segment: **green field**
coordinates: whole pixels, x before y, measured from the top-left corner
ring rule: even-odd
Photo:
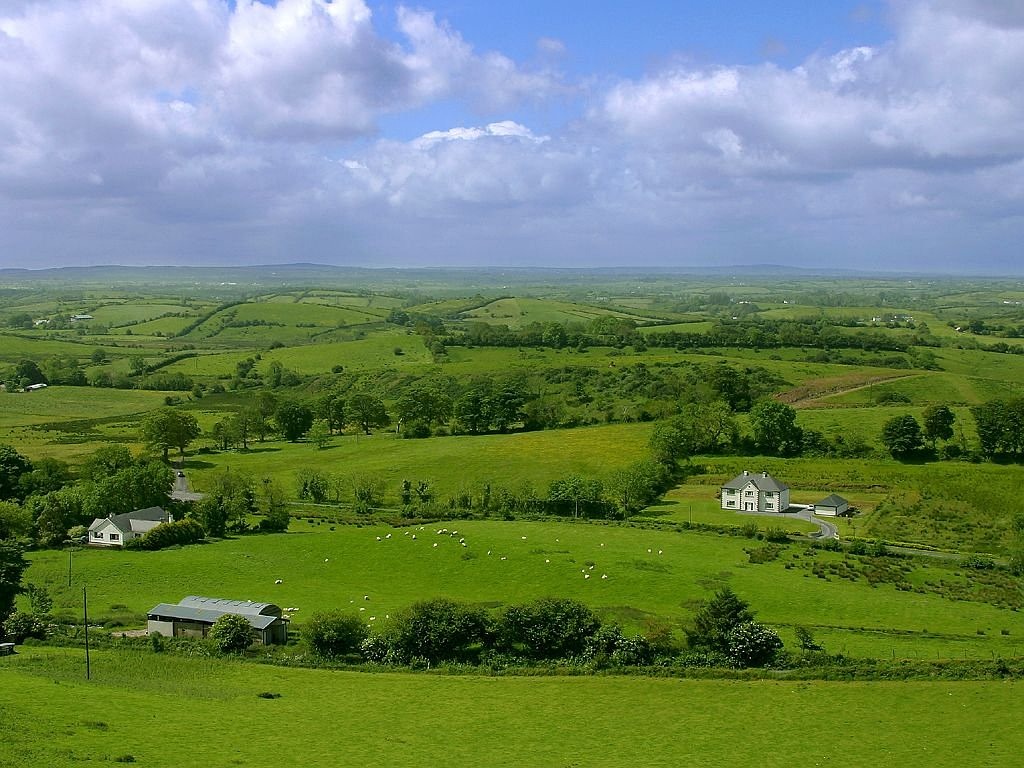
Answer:
[[[557,323],[586,322],[602,316],[612,316],[637,321],[646,321],[655,319],[599,307],[541,299],[523,298],[504,298],[459,314],[463,319],[480,321],[520,328],[535,322],[544,323],[553,322]]]
[[[558,678],[497,678],[339,672],[266,667],[249,663],[168,657],[144,652],[94,652],[92,682],[83,681],[80,651],[34,649],[0,661],[0,689],[19,692],[16,699],[7,698],[0,726],[0,764],[31,768],[52,768],[131,757],[141,766],[258,766],[286,755],[289,763],[318,766],[589,766],[615,768],[633,763],[655,768],[690,764],[723,766],[868,765],[994,767],[1014,764],[1024,743],[1017,721],[1022,690],[1020,683],[817,683],[698,681],[612,677]],[[825,719],[820,734],[780,718],[791,714],[841,713],[842,724]],[[201,756],[186,735],[205,732]],[[259,699],[261,691],[281,694],[277,699]]]
[[[67,588],[68,555],[57,551],[33,552],[26,580],[47,586],[55,596],[56,611],[74,616],[79,608],[82,584],[88,583],[92,616],[98,621],[142,619],[152,606],[197,594],[266,601],[297,608],[296,623],[320,608],[362,609],[368,621],[378,621],[418,600],[444,596],[493,607],[549,595],[582,599],[604,617],[636,632],[651,620],[663,620],[678,628],[690,619],[697,602],[728,583],[758,611],[758,619],[776,627],[789,643],[794,625],[810,626],[830,650],[855,656],[925,658],[989,658],[991,654],[1017,657],[1024,649],[1024,614],[980,602],[954,600],[927,586],[939,580],[966,590],[972,577],[937,561],[912,564],[899,580],[922,591],[903,591],[894,584],[816,576],[810,566],[841,562],[844,556],[791,544],[774,562],[750,564],[746,550],[764,545],[753,539],[704,533],[651,530],[613,525],[460,520],[403,528],[368,524],[363,528],[297,519],[288,534],[250,536],[159,552],[84,550],[74,554],[73,587]],[[437,532],[442,528],[458,531],[457,538]]]

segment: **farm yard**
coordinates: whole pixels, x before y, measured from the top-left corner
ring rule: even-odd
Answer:
[[[43,633],[0,661],[0,686],[21,692],[0,727],[0,764],[16,753],[27,767],[124,758],[169,765],[174,734],[218,713],[228,732],[265,716],[278,726],[268,744],[314,763],[352,743],[351,761],[416,762],[444,750],[446,764],[618,765],[642,748],[652,766],[711,756],[722,765],[773,764],[736,729],[757,729],[792,760],[933,764],[939,751],[965,765],[999,764],[1018,747],[1015,735],[986,722],[966,736],[965,708],[1015,707],[1024,628],[1020,558],[1024,552],[1024,471],[1018,446],[991,423],[1022,396],[1024,317],[1003,302],[1010,286],[898,285],[886,281],[658,279],[640,293],[631,281],[580,275],[553,284],[533,275],[520,286],[482,274],[416,282],[399,273],[365,282],[289,283],[286,269],[274,289],[258,270],[234,280],[118,290],[117,280],[56,291],[39,285],[9,290],[0,307],[0,455],[13,481],[0,479],[0,537],[27,549],[15,617],[46,616]],[[119,637],[143,628],[150,608],[190,595],[271,602],[285,609],[293,631],[286,647],[224,655],[207,640],[149,645]],[[497,643],[509,616],[555,599],[586,613],[618,650],[532,661]],[[369,655],[422,606],[463,612],[492,633],[445,662]],[[136,497],[139,508],[164,505],[201,537],[148,548],[68,548],[94,518]],[[779,478],[801,508],[838,493],[853,511],[831,520],[839,539],[822,538],[810,513],[742,515],[722,507],[721,484],[747,470]],[[749,668],[700,641],[700,611],[732,592],[748,605],[754,622],[782,644],[774,661]],[[348,616],[371,643],[327,662],[312,651],[307,631],[324,612]],[[827,745],[767,718],[778,708],[844,712],[844,727]],[[80,682],[82,587],[88,587],[94,681]],[[459,746],[413,725],[425,708],[461,726]],[[498,721],[522,734],[513,760],[485,739]],[[588,714],[553,740],[550,714],[575,708]],[[146,483],[169,483],[193,502],[148,495]],[[366,702],[341,728],[318,715]],[[651,652],[636,667],[615,656],[632,643]],[[133,711],[154,722],[143,740],[128,731]],[[318,736],[293,745],[286,733],[302,721]],[[70,715],[72,698],[103,709],[103,716]],[[235,738],[231,760],[246,762],[255,746]],[[972,678],[969,682],[925,682],[931,675]],[[41,737],[58,720],[67,724],[55,740]],[[651,722],[652,707],[680,731]]]

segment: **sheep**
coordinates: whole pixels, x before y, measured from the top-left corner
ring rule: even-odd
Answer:
[[[364,607],[360,607],[359,610],[361,612],[365,611],[367,609]]]
[[[391,533],[387,533],[385,537],[386,539],[390,539],[392,536],[392,534]]]
[[[507,557],[505,556],[501,556],[500,560],[503,561],[507,560]]]
[[[438,543],[436,542],[434,543],[433,544],[433,548],[437,548],[438,547]]]
[[[284,580],[280,579],[276,579],[274,583],[278,585],[282,584]]]
[[[464,542],[460,545],[465,548],[469,546]]]
[[[546,559],[545,562],[546,563],[550,563],[550,559]]]
[[[324,560],[325,564],[327,562],[329,562],[329,558],[325,558]]]
[[[608,578],[608,575],[603,573],[601,577],[603,580]]]
[[[413,534],[412,537],[413,540],[416,540],[417,538],[416,534]]]
[[[376,541],[380,542],[382,539],[382,537],[381,536],[377,536],[376,539]]]
[[[659,555],[661,555],[663,554],[663,550],[659,549],[658,552]]]
[[[591,577],[591,575],[589,574],[585,574],[584,577],[586,579],[590,579]]]
[[[525,541],[527,538],[527,536],[523,535],[525,536],[521,536],[521,540]]]

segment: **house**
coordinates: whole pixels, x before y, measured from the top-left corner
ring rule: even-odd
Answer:
[[[123,547],[126,542],[141,536],[161,523],[173,522],[173,516],[160,507],[151,507],[126,513],[95,519],[88,529],[88,544],[92,546],[113,547]]]
[[[832,494],[813,505],[813,510],[816,515],[827,516],[840,516],[846,513],[849,508],[849,502],[845,499],[835,494]]]
[[[243,616],[255,630],[256,642],[263,644],[284,644],[287,640],[289,618],[282,615],[282,609],[275,604],[196,596],[187,596],[176,605],[161,603],[148,612],[147,630],[149,634],[158,634],[168,637],[186,637],[205,638],[216,621],[223,615],[233,614]]]
[[[721,509],[745,512],[784,512],[790,507],[790,487],[778,481],[767,473],[752,473],[745,471],[721,487]]]
[[[90,314],[80,313],[71,316],[70,319],[72,321],[85,321],[92,320],[95,318]]]

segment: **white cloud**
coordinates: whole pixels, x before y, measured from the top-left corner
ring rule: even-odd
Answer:
[[[557,263],[638,263],[698,258],[814,260],[821,251],[858,255],[867,241],[877,250],[880,265],[895,266],[893,254],[962,247],[972,233],[997,258],[1024,233],[1024,13],[996,0],[894,0],[892,39],[883,45],[820,52],[797,67],[683,64],[617,83],[565,82],[553,72],[528,68],[499,52],[482,50],[428,10],[399,9],[396,40],[383,35],[364,0],[280,0],[274,5],[241,0],[232,8],[222,0],[42,0],[0,5],[0,265],[8,254],[48,251],[54,259],[101,258],[288,260],[296,242],[304,260],[359,259]],[[383,117],[453,103],[481,118],[438,125],[409,142],[377,137]],[[537,128],[521,107],[549,102],[572,112],[566,125]],[[537,42],[538,59],[555,60],[565,51],[559,40]]]

